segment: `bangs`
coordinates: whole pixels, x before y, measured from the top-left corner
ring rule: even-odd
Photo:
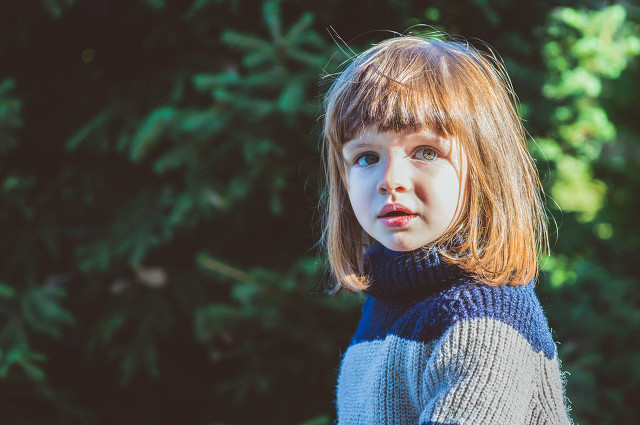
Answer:
[[[350,65],[334,82],[327,99],[326,110],[325,132],[334,145],[338,147],[360,135],[365,128],[372,127],[381,132],[419,131],[428,128],[445,136],[455,133],[459,116],[464,115],[464,102],[459,102],[465,89],[457,78],[452,78],[453,67],[459,66],[451,61],[451,41],[446,50],[440,49],[437,41],[432,40],[418,44],[413,40],[406,40],[412,43],[407,46],[383,46],[354,59]],[[461,54],[465,46],[455,43]],[[463,56],[468,59],[468,52]]]

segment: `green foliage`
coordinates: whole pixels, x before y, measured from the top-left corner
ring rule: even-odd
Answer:
[[[552,256],[543,267],[545,277],[554,289],[541,290],[549,299],[549,319],[557,324],[560,340],[559,352],[569,376],[568,391],[574,405],[575,419],[581,423],[614,423],[631,421],[632,415],[624,412],[628,397],[638,391],[635,379],[628,378],[638,374],[634,365],[639,356],[637,346],[632,337],[640,326],[640,317],[634,307],[640,300],[635,294],[636,280],[633,261],[618,249],[624,241],[614,228],[624,232],[625,225],[615,221],[622,216],[612,196],[612,191],[638,190],[637,174],[621,171],[635,169],[639,161],[632,156],[618,162],[615,168],[609,168],[612,143],[623,146],[624,142],[610,112],[618,92],[615,82],[640,52],[640,39],[637,34],[637,25],[628,21],[624,7],[617,5],[593,11],[559,8],[552,13],[547,31],[548,39],[543,47],[548,73],[542,94],[554,104],[551,116],[551,125],[544,136],[538,139],[537,153],[542,169],[549,169],[547,190],[553,200],[552,211],[560,225],[557,245]],[[626,181],[616,187],[610,179],[620,172]],[[626,352],[620,356],[612,353]]]
[[[636,231],[640,177],[636,107],[640,46],[636,8],[619,5],[590,10],[585,2],[523,2],[484,0],[413,2],[391,1],[350,14],[345,5],[331,0],[314,3],[268,0],[255,5],[232,0],[106,2],[101,0],[42,0],[40,10],[16,1],[6,9],[9,19],[2,31],[4,76],[0,81],[0,312],[0,378],[6,387],[8,418],[19,417],[25,423],[242,423],[265,422],[316,425],[332,423],[336,368],[357,322],[361,297],[325,295],[319,283],[327,279],[326,265],[310,256],[320,173],[317,145],[321,97],[317,83],[345,58],[340,49],[358,51],[390,34],[368,32],[378,27],[402,31],[414,24],[486,39],[501,53],[519,95],[528,130],[535,136],[531,146],[544,182],[552,218],[559,224],[553,254],[543,265],[538,291],[560,344],[558,350],[569,373],[567,391],[577,423],[631,423],[638,413],[634,401],[640,394],[640,345],[633,337],[639,329],[636,258],[640,237]],[[331,26],[350,43],[335,47],[324,29]]]
[[[73,6],[76,2],[76,0],[41,0],[44,7],[52,17],[56,18],[60,18],[63,14],[65,9]]]
[[[23,293],[19,293],[12,287],[5,284],[0,284],[0,314],[3,318],[4,324],[0,330],[0,377],[6,377],[12,367],[17,366],[23,370],[28,377],[36,381],[44,381],[45,373],[40,364],[46,359],[46,355],[33,351],[30,347],[29,331],[46,334],[54,338],[61,338],[65,325],[74,324],[74,318],[66,309],[61,306],[60,301],[65,295],[65,290],[52,285],[40,286],[29,285]]]
[[[121,366],[120,385],[127,385],[138,370],[144,370],[152,376],[157,376],[159,364],[157,342],[171,332],[175,315],[162,289],[166,284],[166,273],[160,269],[138,268],[136,281],[118,280],[112,283],[110,290],[115,296],[101,318],[96,324],[88,343],[91,350],[106,350],[110,358],[119,361]]]
[[[558,103],[552,118],[554,122],[550,136],[540,140],[546,148],[539,150],[540,159],[550,161],[556,170],[555,181],[550,185],[552,196],[562,210],[568,212],[578,212],[583,221],[591,221],[602,207],[606,192],[606,184],[593,178],[592,163],[600,158],[603,145],[613,141],[616,136],[615,127],[608,117],[600,97],[605,79],[617,78],[632,58],[640,53],[640,38],[636,35],[632,24],[625,21],[625,10],[620,6],[613,6],[597,11],[581,11],[568,8],[559,8],[552,13],[548,30],[550,40],[545,43],[544,50],[549,76],[543,90],[544,96]]]
[[[248,273],[228,265],[203,253],[198,262],[203,269],[212,271],[231,284],[229,301],[205,304],[194,312],[194,336],[207,346],[211,356],[217,362],[228,362],[236,358],[240,362],[239,371],[234,377],[216,386],[216,390],[221,394],[232,392],[234,402],[240,404],[252,393],[262,396],[274,390],[279,380],[289,381],[308,373],[317,359],[330,355],[335,348],[328,342],[333,339],[325,324],[317,318],[326,318],[336,310],[351,310],[361,302],[355,297],[344,297],[333,299],[318,296],[318,292],[310,291],[312,284],[320,279],[324,265],[311,258],[302,258],[283,274],[260,268],[254,268]],[[264,362],[264,356],[274,356],[274,363]],[[283,351],[281,346],[293,348]]]
[[[6,79],[0,82],[0,155],[13,147],[16,143],[16,139],[11,135],[14,130],[21,127],[23,123],[20,117],[20,111],[23,103],[17,98],[11,96],[10,93],[13,89],[16,82],[12,79]]]

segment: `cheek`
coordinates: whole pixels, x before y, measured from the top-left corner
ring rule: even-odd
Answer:
[[[347,191],[352,208],[359,222],[362,224],[362,218],[369,208],[370,198],[367,189],[366,181],[358,176],[352,176],[354,175],[348,177],[348,183],[349,187]]]
[[[436,215],[435,220],[450,222],[461,208],[463,192],[459,178],[459,175],[453,167],[448,167],[440,172],[438,176],[431,176],[423,191],[418,195],[421,199]]]
[[[457,174],[452,176],[445,187],[446,189],[443,194],[445,206],[446,204],[446,214],[449,222],[457,218],[461,212],[464,205],[465,194],[464,180],[460,181]]]
[[[363,208],[365,201],[363,197],[363,191],[356,185],[351,185],[348,192],[349,198],[353,211],[358,215]]]

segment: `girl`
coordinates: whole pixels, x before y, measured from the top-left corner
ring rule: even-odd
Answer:
[[[338,424],[569,424],[570,420],[565,407],[562,378],[554,342],[533,287],[539,254],[547,248],[547,232],[539,180],[526,147],[526,135],[516,111],[516,100],[507,76],[497,59],[463,43],[405,36],[387,40],[358,55],[331,85],[325,101],[324,150],[327,172],[326,220],[323,237],[339,290],[367,294],[359,326],[341,361],[336,397]]]

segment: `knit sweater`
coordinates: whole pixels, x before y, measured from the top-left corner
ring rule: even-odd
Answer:
[[[556,350],[546,318],[535,294],[533,281],[521,286],[490,286],[470,279],[457,267],[441,261],[435,249],[414,251],[409,253],[391,251],[378,244],[368,251],[365,262],[370,282],[359,325],[341,361],[336,396],[338,425],[391,424],[406,425],[487,424],[570,424],[565,404],[563,381]]]

